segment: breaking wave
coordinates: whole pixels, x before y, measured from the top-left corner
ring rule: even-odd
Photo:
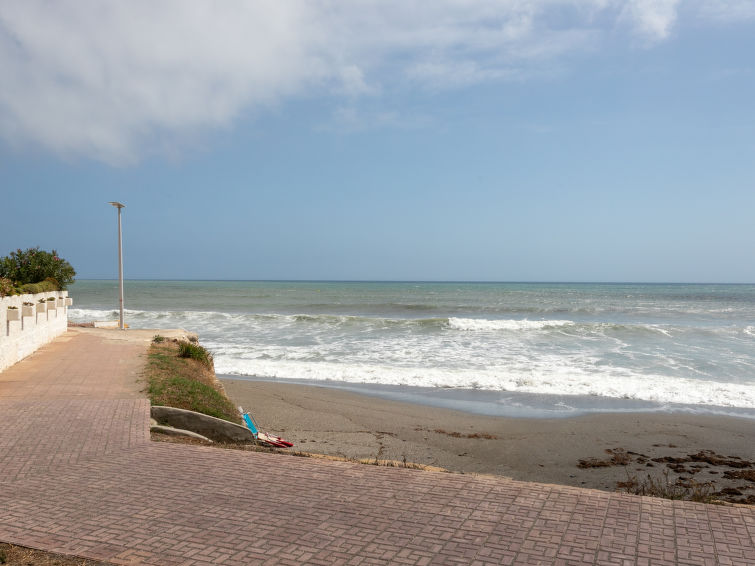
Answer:
[[[755,326],[744,324],[713,324],[684,320],[586,319],[565,314],[548,319],[504,317],[424,316],[419,308],[415,317],[314,313],[259,313],[161,308],[154,310],[125,309],[126,322],[133,328],[183,328],[198,332],[201,342],[213,351],[217,372],[230,375],[372,384],[462,388],[542,394],[570,395],[755,409]],[[119,310],[71,307],[68,318],[75,322],[118,319]]]

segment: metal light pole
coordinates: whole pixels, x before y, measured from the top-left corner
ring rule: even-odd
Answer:
[[[124,301],[123,278],[122,242],[121,215],[121,209],[125,207],[125,205],[119,202],[108,202],[118,209],[118,250],[119,272],[119,292],[120,314],[120,318],[119,327],[121,330],[125,330],[124,319]]]

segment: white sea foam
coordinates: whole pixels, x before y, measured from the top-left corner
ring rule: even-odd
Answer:
[[[660,403],[708,405],[736,408],[755,408],[755,385],[727,383],[684,378],[670,379],[666,376],[634,374],[623,370],[607,370],[601,376],[588,372],[583,368],[564,366],[561,360],[546,360],[534,365],[530,363],[516,367],[497,367],[484,370],[451,370],[441,368],[399,367],[374,364],[348,365],[342,363],[260,359],[244,359],[216,356],[216,369],[220,374],[308,380],[435,387],[470,388],[473,382],[477,389],[557,395],[577,395],[650,401]]]
[[[529,330],[539,330],[574,325],[574,322],[566,320],[538,320],[534,321],[528,320],[494,320],[462,318],[450,318],[448,322],[449,327],[456,330],[469,331],[489,331],[506,330],[510,331]]]
[[[99,309],[85,309],[72,307],[68,309],[68,319],[74,322],[86,322],[98,320],[109,320],[113,318],[117,318],[120,312],[116,309],[105,310]]]

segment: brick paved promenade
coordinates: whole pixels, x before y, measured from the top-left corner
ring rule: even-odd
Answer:
[[[755,510],[652,499],[566,487],[522,483],[499,478],[425,472],[173,444],[149,443],[149,402],[139,395],[138,378],[148,343],[106,339],[95,333],[72,331],[0,375],[0,541],[124,564],[174,565],[255,564],[755,564]]]

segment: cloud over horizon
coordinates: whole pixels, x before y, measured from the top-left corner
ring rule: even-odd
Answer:
[[[269,3],[232,1],[217,3],[181,1],[110,3],[64,0],[52,3],[30,0],[23,2],[0,1],[0,67],[5,72],[0,97],[0,135],[9,146],[40,148],[65,157],[83,157],[115,165],[134,164],[148,155],[178,151],[186,141],[206,131],[231,126],[239,116],[261,112],[292,97],[327,96],[348,113],[350,102],[363,97],[378,97],[385,91],[455,89],[486,82],[524,80],[569,54],[597,50],[610,34],[625,34],[650,46],[668,39],[680,23],[681,0],[532,0],[426,1],[410,3],[367,0],[359,2],[299,1]],[[689,13],[724,22],[733,10],[741,19],[755,17],[750,4],[735,0],[689,4]]]

